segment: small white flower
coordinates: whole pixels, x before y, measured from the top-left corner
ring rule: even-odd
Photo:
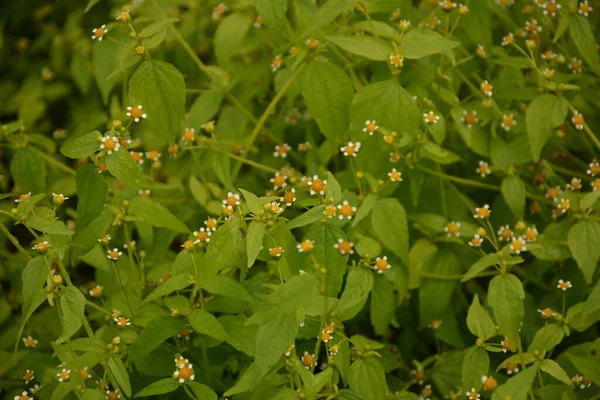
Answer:
[[[133,118],[135,122],[139,122],[140,118],[146,119],[147,118],[147,114],[142,111],[143,106],[142,105],[138,105],[133,107],[128,105],[127,110],[128,110],[126,114],[129,117]]]
[[[423,116],[425,123],[430,124],[436,124],[440,120],[440,116],[436,115],[433,111],[429,111],[428,113],[424,113]]]
[[[93,34],[94,35],[90,37],[94,40],[102,41],[108,32],[108,29],[106,29],[106,25],[104,23],[100,28],[96,28],[92,30]]]
[[[569,281],[564,281],[563,279],[559,279],[558,283],[557,288],[558,289],[565,291],[566,291],[571,288],[572,288],[572,283]]]
[[[110,155],[114,152],[118,151],[120,148],[120,144],[119,139],[115,136],[109,137],[111,136],[105,136],[101,139],[102,145],[101,143],[100,147],[102,150],[106,150],[106,153]]]

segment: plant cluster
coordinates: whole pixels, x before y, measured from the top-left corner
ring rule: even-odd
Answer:
[[[225,3],[194,0],[90,0],[84,10],[67,1],[7,1],[0,5],[0,178],[0,394],[6,399],[126,399],[131,398],[269,400],[432,400],[436,399],[549,400],[600,399],[600,272],[600,155],[598,15],[600,4],[590,0],[326,0],[238,0]]]

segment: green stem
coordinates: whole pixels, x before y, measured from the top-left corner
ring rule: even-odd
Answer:
[[[7,237],[11,242],[18,250],[20,252],[26,256],[27,260],[31,260],[32,258],[23,247],[19,244],[18,240],[14,237],[2,223],[0,223],[0,229]]]
[[[600,141],[594,134],[591,130],[588,124],[584,121],[584,131],[587,135],[590,140],[594,143],[596,147],[600,150]],[[573,106],[569,101],[568,106],[571,111],[571,112],[575,112],[576,110],[574,106]]]
[[[107,315],[112,316],[112,313],[109,311],[90,301],[91,300],[86,300],[86,305],[91,307]]]
[[[251,160],[249,160],[245,158],[232,153],[228,153],[229,157],[240,162],[254,167],[274,174],[274,173],[278,172],[277,169],[272,168]]]
[[[286,82],[279,92],[276,94],[260,117],[249,137],[248,143],[241,157],[245,159],[264,125],[271,114],[274,110],[277,104],[296,79],[300,76],[309,63],[303,63],[298,67],[294,73]],[[242,162],[239,160],[237,164],[234,168],[232,174],[232,181],[235,181],[241,169]]]
[[[427,173],[438,176],[443,177],[450,181],[465,185],[487,189],[497,191],[501,191],[501,188],[498,186],[475,181],[463,178],[457,177],[440,172],[418,165],[415,168]],[[526,195],[529,198],[534,199],[539,201],[550,205],[554,205],[551,201],[540,195],[535,194],[527,192]]]
[[[130,313],[134,313],[134,308],[133,308],[123,282],[119,271],[117,267],[115,261],[111,262],[111,263],[117,277],[118,282],[122,289],[125,300],[129,308]]]
[[[32,146],[28,148],[41,158],[50,166],[61,170],[71,175],[76,175],[76,171],[64,164],[58,161],[51,156]]]

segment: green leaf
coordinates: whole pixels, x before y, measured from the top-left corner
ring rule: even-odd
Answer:
[[[422,116],[415,102],[410,94],[401,86],[395,81],[389,80],[368,85],[358,91],[354,96],[350,110],[351,121],[356,130],[362,130],[366,120],[376,120],[377,124],[391,130],[401,133],[408,133],[412,135],[420,128]],[[375,162],[380,162],[378,158]]]
[[[527,109],[526,114],[526,125],[533,156],[535,160],[539,159],[543,148],[547,141],[552,135],[555,128],[563,123],[568,114],[568,102],[564,97],[560,97],[550,94],[542,94],[533,100]]]
[[[352,83],[345,70],[338,65],[316,58],[307,68],[302,79],[302,93],[307,106],[325,137],[334,143],[339,142],[348,125],[348,111],[353,93]]]
[[[475,295],[467,316],[467,325],[472,334],[485,341],[492,337],[496,334],[494,322],[487,311],[482,307],[479,301],[478,295]]]
[[[46,187],[46,166],[43,160],[35,153],[27,148],[17,149],[12,158],[10,164],[10,172],[14,181],[15,186],[17,186],[20,192],[25,193],[30,192],[37,193],[44,192]]]
[[[550,359],[545,359],[540,362],[539,366],[541,370],[549,374],[558,380],[559,380],[568,385],[572,385],[571,379],[558,363]]]
[[[190,324],[195,331],[209,336],[218,340],[226,340],[228,336],[224,328],[221,324],[212,314],[205,310],[201,309],[196,309],[187,317]]]
[[[158,203],[148,198],[142,197],[136,197],[130,201],[129,213],[134,216],[154,226],[166,228],[177,232],[186,233],[190,233],[190,229],[176,217],[165,207]]]
[[[200,281],[201,288],[206,290],[211,293],[225,296],[247,302],[251,304],[255,302],[255,300],[248,292],[245,287],[232,278],[227,276],[219,275],[209,277],[203,277]]]
[[[158,347],[166,340],[176,335],[186,328],[186,324],[183,320],[169,316],[153,318],[143,329],[131,347],[131,353],[134,358],[140,358],[148,354]]]
[[[161,139],[164,144],[169,144],[177,141],[181,133],[181,124],[184,118],[185,106],[185,83],[182,74],[171,64],[153,59],[149,59],[142,63],[133,74],[129,82],[129,95],[132,105],[142,105],[148,116],[144,122],[145,128],[154,132],[157,138]]]
[[[234,12],[224,18],[219,24],[214,35],[214,45],[215,55],[218,65],[226,69],[230,69],[232,65],[231,59],[240,48],[241,44],[249,29],[253,21],[249,14],[238,12]]]
[[[535,364],[523,371],[510,378],[503,384],[497,387],[495,391],[492,395],[492,400],[504,400],[508,398],[515,400],[527,400],[528,393],[530,389],[537,372],[538,366]]]
[[[23,270],[22,275],[23,289],[22,287],[23,303],[23,315],[31,314],[34,311],[33,306],[40,306],[35,301],[38,297],[41,290],[44,294],[43,298],[45,299],[45,292],[43,292],[42,288],[48,277],[49,269],[43,256],[38,256],[29,261]]]
[[[339,301],[336,304],[333,309],[338,319],[342,322],[354,318],[362,309],[366,303],[374,281],[372,272],[362,267],[353,267],[348,274],[346,280],[346,284]]]
[[[488,374],[490,363],[489,355],[484,348],[476,346],[472,346],[465,351],[465,353],[462,365],[462,375],[461,386],[465,388],[474,388],[479,391],[482,385],[481,377]]]
[[[128,184],[138,188],[146,184],[146,180],[139,165],[133,159],[126,149],[122,148],[106,157],[106,162],[109,171],[112,175]]]
[[[361,221],[368,216],[377,202],[377,196],[372,194],[368,194],[363,200],[361,204],[358,208],[351,226],[354,227]]]
[[[329,224],[318,223],[311,226],[304,238],[306,240],[312,240],[314,244],[314,248],[311,252],[318,264],[327,270],[327,295],[337,295],[341,289],[342,285],[343,277],[346,271],[346,262],[347,256],[342,256],[334,246],[340,239],[346,240],[346,236],[344,232],[337,228]]]
[[[274,30],[280,29],[287,21],[286,14],[288,7],[288,0],[254,0],[254,4],[257,11],[263,20],[267,29]]]
[[[525,69],[532,68],[534,65],[530,59],[525,57],[520,57],[514,56],[516,57],[502,57],[490,60],[496,64],[513,68],[521,69]]]
[[[377,236],[385,246],[403,261],[408,266],[408,256],[409,240],[408,227],[405,209],[396,198],[388,198],[379,200],[376,204],[371,214],[371,222]]]
[[[535,350],[539,350],[545,352],[549,351],[556,346],[561,342],[564,336],[564,330],[562,326],[557,324],[548,324],[543,327],[537,331],[527,351],[531,353]]]
[[[523,218],[526,200],[526,192],[525,183],[518,176],[509,176],[503,180],[501,187],[501,191],[504,198],[511,211],[516,219],[519,220]]]
[[[172,392],[179,388],[179,384],[177,380],[169,377],[154,382],[144,388],[137,393],[134,397],[144,397],[148,396],[159,395]]]
[[[243,195],[247,205],[251,212],[255,214],[259,214],[263,212],[264,211],[263,204],[258,198],[256,195],[251,192],[248,191],[243,189],[239,189],[240,191]]]
[[[121,82],[122,77],[118,75],[110,76],[115,69],[120,68],[119,63],[119,53],[121,49],[121,45],[119,43],[108,40],[104,40],[101,42],[95,42],[92,46],[92,61],[94,76],[102,97],[103,103],[107,104],[111,92],[117,83]]]
[[[342,201],[342,188],[337,180],[331,172],[327,172],[327,176],[326,197],[330,199],[332,198],[336,204]]]
[[[575,15],[569,26],[569,30],[571,37],[583,59],[587,62],[592,70],[598,75],[600,75],[600,58],[597,51],[597,46],[594,34],[586,17],[579,15]]]
[[[185,383],[191,388],[193,393],[194,393],[198,400],[217,400],[218,398],[217,394],[208,386],[198,382],[189,381]]]
[[[393,50],[391,44],[387,41],[370,36],[362,35],[358,36],[354,35],[330,35],[325,38],[342,49],[351,53],[359,55],[375,61],[387,61]]]
[[[186,123],[188,127],[192,127],[199,131],[201,125],[207,122],[216,115],[220,108],[221,103],[223,99],[223,94],[213,90],[209,90],[204,92],[196,98],[194,102],[190,108]]]
[[[211,276],[224,269],[241,266],[242,262],[245,262],[245,254],[242,234],[238,226],[234,221],[230,221],[222,226],[212,235],[210,243],[207,247],[206,256],[211,262],[209,266],[204,266],[202,271]]]
[[[230,164],[230,160],[228,156],[227,151],[220,151],[212,153],[212,167],[216,176],[219,180],[225,187],[230,189],[233,188],[233,185],[231,177]]]
[[[299,39],[305,39],[318,32],[324,27],[328,25],[337,18],[351,1],[352,0],[331,0],[324,3],[322,7],[320,7],[318,13],[312,19],[310,24],[300,36]]]
[[[350,388],[370,400],[386,400],[389,391],[385,377],[385,372],[384,368],[379,361],[374,358],[362,358],[355,361],[350,367],[349,382]]]
[[[145,27],[139,34],[142,43],[146,48],[151,49],[157,47],[164,39],[166,35],[168,29],[173,23],[180,21],[176,18],[168,18],[166,19],[158,20]]]
[[[438,33],[426,28],[416,28],[418,29],[413,29],[404,35],[399,47],[400,52],[402,56],[408,59],[417,59],[431,55],[446,52],[460,45],[460,42],[447,39]]]
[[[131,386],[128,373],[126,368],[122,360],[117,356],[109,358],[108,363],[109,368],[118,384],[120,388],[127,397],[131,397]]]
[[[454,153],[445,149],[441,147],[437,144],[431,141],[427,141],[422,145],[421,152],[422,156],[441,164],[450,164],[455,162],[460,161],[460,157]]]
[[[76,177],[76,184],[78,200],[77,206],[78,218],[77,229],[80,231],[91,223],[95,218],[99,216],[103,209],[105,204],[108,187],[104,178],[101,174],[98,174],[93,164],[86,164],[77,170]]]
[[[74,136],[68,138],[61,147],[60,152],[67,157],[76,159],[88,157],[100,150],[100,144],[97,139],[103,135],[98,131],[94,131],[82,135]]]
[[[99,2],[101,1],[99,0],[89,0],[84,10],[84,13],[87,13],[93,6]]]
[[[284,354],[287,348],[294,343],[298,328],[295,314],[285,315],[272,320],[260,326],[256,339],[255,363],[254,379],[258,381],[275,365]]]
[[[595,190],[595,191],[587,193],[582,196],[580,200],[580,206],[582,210],[587,210],[588,208],[593,207],[596,203],[599,198],[600,200],[600,192],[599,190]]]
[[[464,27],[467,35],[475,45],[481,45],[488,50],[492,45],[492,31],[488,28],[491,26],[493,13],[486,1],[478,0],[467,0],[465,5],[469,8],[469,12],[462,17],[464,22]]]
[[[420,325],[426,325],[436,319],[441,319],[442,314],[447,308],[454,292],[458,287],[458,280],[441,279],[437,279],[422,277],[419,292],[419,303]],[[447,248],[428,254],[424,259],[421,266],[422,272],[433,273],[439,275],[453,275],[460,272],[460,263],[454,252]]]
[[[376,334],[383,336],[387,333],[388,327],[394,316],[395,306],[394,288],[392,282],[385,278],[381,278],[375,280],[371,293],[370,316],[372,325]]]
[[[255,351],[256,336],[259,328],[258,325],[245,325],[246,317],[239,315],[234,316],[226,315],[219,318],[219,321],[223,326],[226,332],[228,332],[227,338],[227,342],[236,349],[249,355],[254,357]]]
[[[461,282],[465,282],[475,277],[480,273],[492,266],[500,262],[500,257],[495,253],[491,253],[486,255],[480,259],[470,267],[469,271],[465,274],[461,280]]]
[[[31,228],[45,233],[57,235],[73,235],[75,232],[67,228],[62,221],[51,221],[34,215],[28,217],[24,224]]]
[[[325,205],[319,205],[312,208],[292,220],[285,225],[285,229],[289,230],[307,225],[313,223],[322,219],[325,217],[323,213],[326,207]]]
[[[62,321],[63,331],[59,338],[56,339],[56,343],[60,344],[66,341],[77,332],[86,318],[84,313],[86,301],[85,297],[79,290],[72,286],[67,287],[63,287],[60,292],[60,297],[59,299],[62,312]]]
[[[580,374],[585,376],[589,379],[596,384],[600,384],[600,372],[598,368],[598,357],[590,355],[586,356],[575,355],[573,354],[567,353],[568,358]]]
[[[261,222],[252,221],[248,227],[248,231],[246,237],[246,250],[248,258],[247,263],[248,268],[252,267],[261,249],[262,245],[263,238],[265,233],[265,224]]]
[[[53,357],[58,354],[62,354],[68,352],[76,351],[83,352],[91,352],[103,354],[106,350],[107,343],[101,340],[93,338],[77,338],[66,343],[62,345],[55,345],[55,351]]]
[[[582,220],[576,224],[569,230],[568,237],[568,244],[573,256],[584,275],[587,282],[591,283],[600,255],[600,225],[597,221],[587,220]]]
[[[155,289],[143,300],[142,304],[152,301],[171,293],[175,291],[181,290],[189,286],[193,283],[191,275],[187,272],[181,272],[183,273],[176,274],[160,285]]]
[[[504,334],[508,339],[512,351],[516,350],[520,339],[519,335],[522,319],[525,314],[523,300],[525,296],[521,281],[515,276],[511,274],[495,276],[490,283],[488,295],[488,303],[493,310],[495,319],[501,327]]]

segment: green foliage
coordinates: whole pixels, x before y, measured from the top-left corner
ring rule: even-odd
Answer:
[[[427,399],[534,400],[587,400],[600,398],[600,217],[599,56],[598,47],[599,4],[582,0],[440,0],[354,1],[265,0],[220,2],[157,0],[122,2],[91,0],[84,2],[3,1],[0,7],[0,301],[0,398],[87,400],[139,398],[218,400],[423,400]]]

